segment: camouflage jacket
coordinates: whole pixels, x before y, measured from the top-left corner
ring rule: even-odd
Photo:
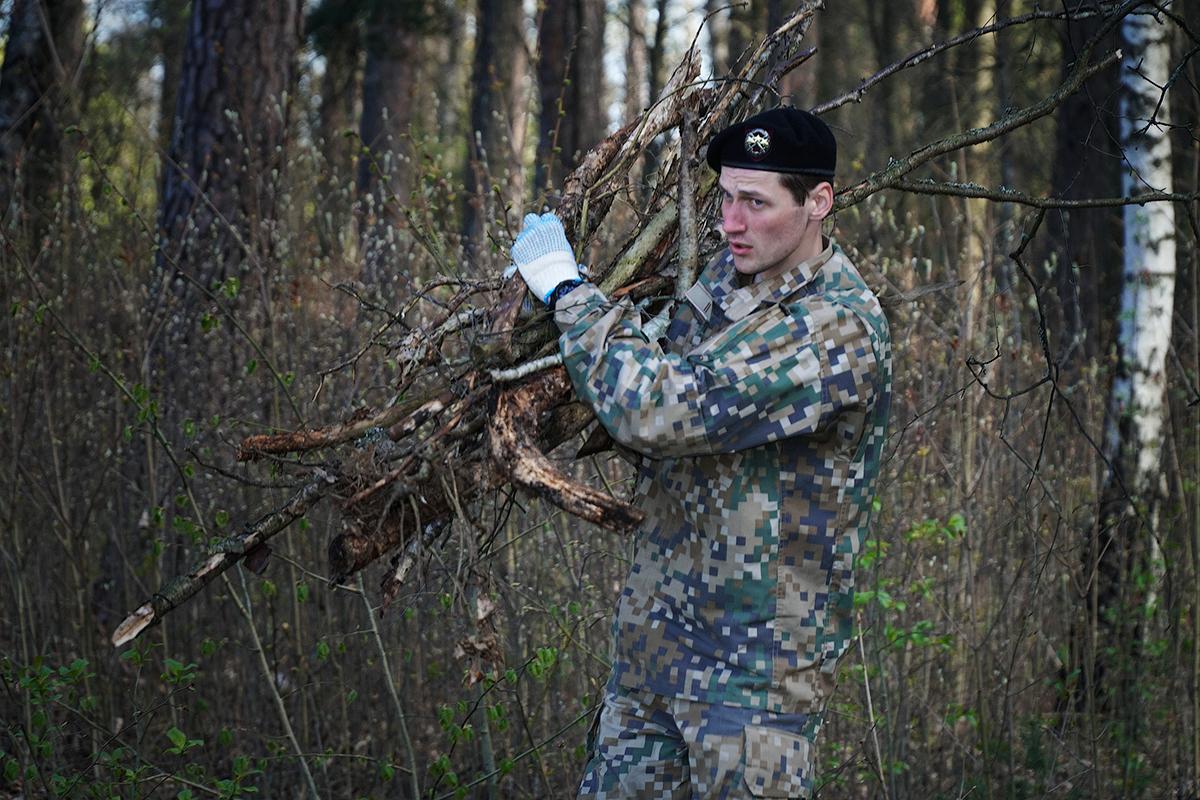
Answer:
[[[585,284],[560,300],[555,317],[561,331],[559,345],[574,387],[616,441],[641,454],[636,504],[646,512],[627,582],[619,598],[613,627],[616,677],[622,685],[689,700],[790,713],[819,713],[832,685],[834,669],[850,642],[854,556],[865,539],[884,440],[891,389],[889,325],[877,300],[842,250],[830,244],[820,255],[779,276],[742,287],[728,251],[708,265],[677,310],[663,340],[649,342],[629,302],[612,303],[596,288]]]

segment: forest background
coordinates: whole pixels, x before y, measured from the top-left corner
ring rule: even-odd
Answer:
[[[603,203],[584,204],[577,241],[588,264],[612,265],[661,217],[668,220],[645,273],[651,314],[689,261],[714,248],[715,209],[695,135],[782,101],[820,110],[839,136],[840,207],[831,229],[883,298],[892,322],[896,389],[872,535],[859,557],[854,646],[843,665],[820,748],[819,797],[1196,797],[1200,783],[1200,282],[1197,266],[1199,8],[1185,3],[1030,3],[1017,0],[843,0],[787,24],[799,3],[662,0],[257,0],[7,0],[0,88],[0,438],[0,796],[133,797],[570,797],[583,765],[584,735],[608,670],[608,618],[628,562],[632,535],[564,513],[549,496],[461,466],[488,449],[464,402],[483,415],[506,385],[484,329],[508,290],[498,278],[523,213],[572,198],[568,175],[609,132],[686,97],[691,109],[607,174]],[[440,445],[447,460],[421,457],[418,489],[390,488],[419,534],[349,570],[328,547],[364,534],[347,501],[295,504],[310,483],[397,463],[383,445],[422,452],[395,431]],[[551,453],[556,470],[618,499],[629,497],[629,470],[607,451],[574,460],[586,429]],[[245,436],[335,426],[340,447],[247,456]],[[211,556],[225,558],[219,579],[168,615],[159,587]],[[110,637],[144,603],[162,620],[118,649]],[[267,550],[238,537],[273,511],[282,531]],[[780,25],[791,25],[764,72],[749,54]],[[426,416],[367,426],[415,402]],[[697,78],[677,68],[695,42]]]

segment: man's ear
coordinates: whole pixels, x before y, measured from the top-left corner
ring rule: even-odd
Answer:
[[[808,199],[812,204],[811,217],[817,220],[823,220],[831,213],[833,205],[833,189],[830,182],[821,182],[809,192]]]

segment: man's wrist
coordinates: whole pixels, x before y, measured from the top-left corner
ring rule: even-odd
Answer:
[[[572,278],[561,282],[555,287],[547,297],[545,303],[552,313],[555,310],[557,302],[575,289],[588,282],[582,278]]]

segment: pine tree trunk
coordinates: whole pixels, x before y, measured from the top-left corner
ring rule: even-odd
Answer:
[[[155,21],[156,42],[162,65],[162,76],[160,84],[157,139],[164,152],[169,148],[174,126],[178,90],[182,71],[182,55],[185,48],[188,23],[190,16],[189,3],[176,0],[153,0],[149,6],[149,12]]]
[[[476,39],[471,81],[470,127],[468,133],[468,161],[465,177],[463,240],[469,253],[476,256],[486,251],[487,232],[502,212],[492,192],[493,184],[501,189],[501,201],[521,197],[524,189],[520,155],[523,149],[525,116],[522,86],[527,61],[522,29],[524,15],[521,0],[479,0],[476,21]]]
[[[325,59],[325,69],[320,78],[320,104],[317,114],[317,142],[326,163],[319,180],[318,200],[320,205],[315,222],[320,248],[325,256],[354,258],[352,208],[358,196],[353,187],[355,157],[359,151],[359,143],[346,132],[354,130],[359,114],[362,80],[362,3],[357,1],[353,6],[341,5],[334,14],[326,11],[330,4],[319,6],[308,17],[308,34],[313,47]]]
[[[58,198],[63,179],[62,132],[69,120],[71,83],[82,54],[82,27],[83,5],[81,0],[14,0],[10,14],[3,66],[0,76],[0,212],[5,218],[26,217],[33,221],[31,233],[37,239],[46,225],[53,202]]]
[[[603,63],[604,4],[599,0],[568,0],[545,6],[538,37],[540,58],[537,70],[540,105],[539,134],[535,186],[537,190],[556,185],[577,165],[579,157],[603,137],[605,126],[602,107],[603,91],[603,70],[594,66]]]
[[[1052,212],[1047,219],[1056,290],[1062,319],[1060,348],[1068,358],[1091,359],[1108,350],[1110,320],[1116,319],[1117,305],[1106,300],[1120,296],[1120,209],[1099,208]],[[1090,79],[1084,89],[1066,100],[1056,114],[1055,154],[1051,162],[1052,195],[1068,199],[1117,196],[1119,189],[1119,162],[1106,152],[1118,132],[1106,130],[1116,113],[1109,99],[1116,94],[1117,68],[1111,68]],[[1078,48],[1100,28],[1101,20],[1084,19],[1065,22],[1062,27],[1062,75],[1069,73]]]
[[[645,0],[626,0],[627,26],[627,41],[625,61],[624,112],[622,122],[634,119],[646,108],[648,101],[648,72],[646,36],[647,17]]]
[[[394,259],[389,257],[397,228],[401,226],[400,206],[407,204],[412,182],[412,148],[408,130],[414,120],[417,90],[417,56],[419,52],[419,37],[414,31],[416,10],[408,3],[376,4],[368,22],[366,65],[364,69],[360,137],[364,149],[359,158],[357,172],[357,186],[361,208],[359,226],[363,260],[362,279],[367,286],[380,286],[395,273]]]
[[[168,161],[163,173],[159,210],[161,245],[158,266],[186,274],[206,288],[242,273],[271,250],[270,223],[275,219],[280,178],[286,165],[284,156],[291,99],[297,75],[296,57],[301,35],[300,0],[195,0],[189,26]],[[188,295],[187,282],[177,277],[174,286],[177,295]]]

